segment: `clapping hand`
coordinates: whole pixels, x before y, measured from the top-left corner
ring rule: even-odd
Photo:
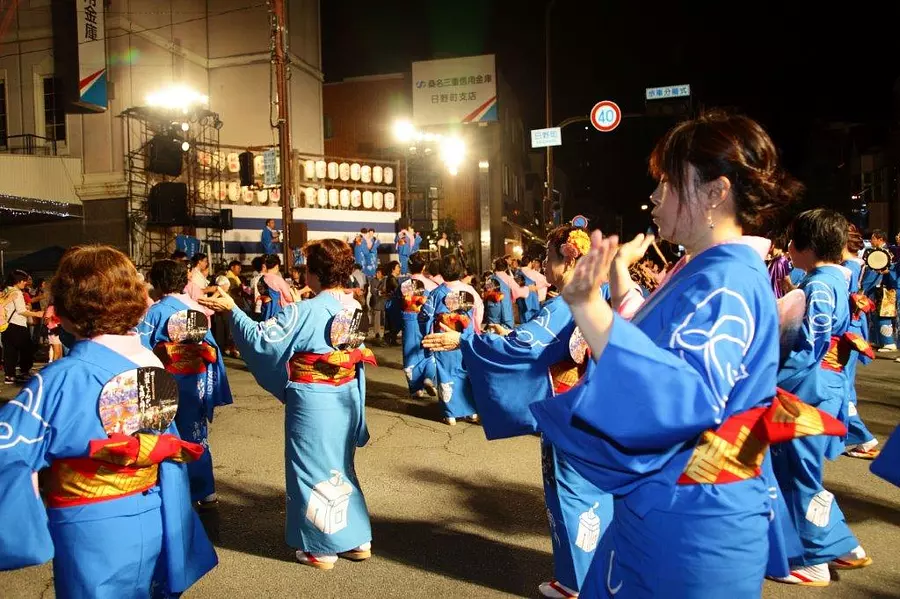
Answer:
[[[445,324],[440,323],[440,327],[443,332],[439,333],[432,333],[423,337],[422,346],[426,349],[436,352],[447,351],[451,351],[459,348],[460,342],[461,334]]]
[[[619,247],[615,256],[615,260],[623,262],[629,267],[641,260],[655,240],[655,236],[651,234],[638,234],[635,238]]]
[[[208,298],[201,298],[197,300],[200,305],[216,312],[229,312],[235,307],[235,303],[232,297],[228,293],[223,291],[221,287],[217,287],[213,296]]]
[[[618,236],[613,236],[605,238],[599,230],[591,234],[591,248],[587,255],[580,258],[577,263],[571,280],[565,285],[562,294],[566,302],[571,306],[578,306],[599,300],[601,285],[608,280],[610,267],[618,249]]]

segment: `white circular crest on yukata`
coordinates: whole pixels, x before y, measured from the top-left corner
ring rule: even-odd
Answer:
[[[271,318],[261,325],[263,339],[269,343],[280,343],[293,334],[297,327],[300,319],[300,307],[303,303],[291,303],[284,308],[279,316]]]
[[[30,436],[24,436],[8,422],[0,422],[0,450],[7,449],[21,443],[31,445],[39,442],[44,439],[46,432],[50,430],[50,424],[41,416],[41,410],[43,399],[43,376],[37,372],[32,379],[13,400],[8,401],[7,406],[12,406],[25,412],[29,418],[37,421],[39,425],[36,432],[30,432]]]
[[[107,434],[120,433],[129,435],[142,431],[161,433],[168,429],[174,419],[178,406],[178,389],[174,377],[163,369],[156,367],[140,367],[123,372],[112,378],[102,389],[98,403],[99,416]]]
[[[579,326],[575,328],[569,340],[569,350],[570,356],[575,363],[579,365],[584,364],[588,349],[588,345]]]
[[[834,294],[832,290],[826,283],[819,281],[811,281],[806,286],[805,290],[807,294],[807,303],[810,308],[817,307],[817,311],[809,321],[810,329],[814,337],[825,335],[830,336],[832,332],[834,319],[833,314],[835,309],[836,303]]]
[[[179,311],[172,315],[168,320],[166,329],[168,335],[173,342],[178,343],[199,343],[204,339],[209,329],[208,319],[205,313],[197,310],[189,309]]]
[[[749,376],[743,361],[755,337],[755,320],[745,299],[739,293],[723,287],[713,291],[697,304],[694,309],[672,333],[669,344],[670,349],[680,350],[683,356],[685,352],[697,353],[702,360],[708,385],[716,401],[712,408],[717,413],[716,422],[721,422],[721,414],[736,383]],[[729,311],[722,304],[727,301],[733,309]],[[735,362],[730,361],[736,357],[740,359]],[[738,349],[737,357],[732,351]]]
[[[829,522],[834,499],[834,495],[828,491],[824,489],[820,491],[811,499],[806,512],[805,518],[815,526],[823,528],[827,526]]]
[[[452,382],[444,382],[440,383],[438,388],[439,396],[440,400],[445,403],[449,403],[451,401],[453,394],[453,387],[454,383]]]

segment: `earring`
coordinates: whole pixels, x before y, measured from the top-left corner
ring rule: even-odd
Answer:
[[[714,229],[715,225],[715,224],[712,219],[712,214],[710,209],[707,214],[707,220],[709,229]]]

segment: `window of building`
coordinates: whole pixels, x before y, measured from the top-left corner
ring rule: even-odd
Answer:
[[[333,125],[332,118],[327,115],[323,115],[323,134],[325,140],[333,138]]]
[[[7,105],[7,96],[6,92],[5,79],[0,79],[0,147],[4,148],[8,148],[8,128]]]
[[[42,92],[43,136],[50,140],[58,142],[65,142],[67,138],[65,107],[63,101],[61,85],[58,78],[51,76],[42,76]]]

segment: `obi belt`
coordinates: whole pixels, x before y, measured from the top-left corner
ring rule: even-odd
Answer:
[[[141,433],[131,436],[115,432],[109,438],[89,441],[88,457],[59,459],[52,462],[49,477],[48,505],[54,509],[102,502],[146,491],[157,484],[159,465],[164,459],[182,463],[193,462],[200,458],[205,449],[201,445],[184,441],[173,435],[158,435]]]
[[[402,311],[406,313],[420,313],[422,306],[427,302],[427,297],[420,295],[412,295],[410,296],[403,296]]]
[[[865,339],[854,333],[847,332],[840,336],[832,336],[830,343],[829,348],[820,363],[821,368],[835,372],[842,372],[850,360],[852,351],[855,351],[871,359],[875,358],[874,352],[871,346]]]
[[[869,297],[862,293],[852,293],[850,296],[850,310],[851,316],[854,321],[858,321],[863,315],[873,312],[876,307],[874,303]]]
[[[194,375],[205,373],[208,365],[216,363],[218,356],[217,348],[207,343],[187,343],[163,342],[156,345],[153,351],[163,364],[165,370],[171,374]]]
[[[462,332],[466,330],[470,324],[471,320],[467,314],[462,314],[451,312],[446,312],[435,315],[435,321],[446,326],[455,331]],[[444,332],[440,330],[436,332]]]
[[[582,364],[578,364],[573,360],[568,358],[555,364],[549,368],[549,372],[554,394],[559,395],[573,388],[581,379],[585,373],[589,352],[585,360]]]
[[[289,377],[291,381],[301,383],[315,383],[336,386],[340,386],[355,380],[357,375],[356,366],[361,363],[377,365],[375,357],[372,351],[366,348],[358,348],[353,350],[343,351],[338,351],[322,354],[309,353],[305,352],[294,354],[289,363]]]
[[[495,289],[484,292],[482,296],[483,301],[487,302],[496,303],[502,302],[504,298],[504,294],[498,289]]]
[[[799,398],[779,388],[770,406],[754,408],[732,416],[716,429],[704,431],[676,484],[682,485],[705,484],[722,484],[746,480],[760,476],[762,463],[769,445],[786,442],[802,437],[818,435],[841,436],[846,434],[846,427],[835,418],[803,402]]]

